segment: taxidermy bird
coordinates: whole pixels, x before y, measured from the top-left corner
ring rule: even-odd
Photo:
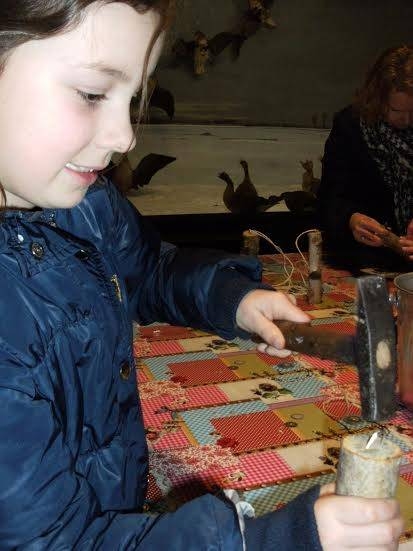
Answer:
[[[320,185],[320,179],[314,177],[313,168],[313,160],[306,160],[304,161],[300,161],[300,163],[305,170],[302,176],[302,191],[309,192],[316,195]]]
[[[147,96],[148,100],[147,103],[149,108],[154,107],[159,108],[166,112],[169,118],[172,119],[175,111],[175,104],[174,97],[171,92],[159,86],[157,79],[153,76],[148,78],[147,91]],[[130,115],[132,124],[137,124],[139,121],[141,96],[137,95],[132,98],[130,109]]]
[[[214,59],[228,46],[233,42],[233,35],[228,32],[223,32],[219,33],[209,40],[203,32],[197,31],[194,35],[194,40],[190,41],[185,41],[182,39],[177,39],[172,47],[172,53],[175,60],[175,64],[183,63],[190,66],[192,71],[196,76],[200,76],[206,73],[207,69],[207,65],[213,63]]]
[[[234,56],[239,57],[241,47],[247,39],[257,33],[260,29],[264,27],[272,29],[276,27],[276,23],[271,16],[270,9],[274,3],[273,0],[249,0],[249,8],[244,13],[238,26],[232,31]]]
[[[314,213],[316,210],[316,206],[317,200],[315,194],[307,191],[297,190],[298,191],[285,192],[276,198],[280,201],[284,200],[287,207],[290,211],[296,214]]]
[[[241,160],[240,163],[244,170],[244,179],[235,190],[235,184],[226,172],[222,172],[217,176],[227,184],[223,194],[223,201],[228,210],[234,213],[252,213],[263,212],[281,200],[275,196],[270,196],[266,198],[259,196],[257,191],[250,178],[248,166],[246,160]]]
[[[127,155],[123,155],[117,164],[111,162],[106,173],[120,191],[125,195],[132,189],[137,189],[146,185],[149,183],[154,174],[177,159],[174,157],[152,153],[144,156],[135,169],[133,169]]]

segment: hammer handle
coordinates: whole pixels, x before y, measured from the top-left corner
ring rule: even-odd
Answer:
[[[352,335],[326,331],[322,326],[313,326],[307,323],[296,323],[288,321],[277,321],[277,325],[283,334],[285,339],[285,348],[294,351],[319,357],[325,359],[329,359],[352,364],[355,362],[354,339]]]

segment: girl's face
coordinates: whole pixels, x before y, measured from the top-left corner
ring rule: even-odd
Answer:
[[[95,2],[85,11],[86,17],[74,30],[48,39],[28,42],[20,46],[12,53],[0,78],[0,180],[6,192],[7,206],[22,208],[70,208],[81,201],[90,185],[96,180],[99,171],[107,166],[114,152],[125,152],[134,146],[134,137],[129,116],[129,106],[131,98],[141,86],[146,52],[158,21],[158,15],[152,11],[142,15],[126,4],[114,3],[105,5]],[[153,69],[160,50],[159,40],[151,56],[149,71]]]

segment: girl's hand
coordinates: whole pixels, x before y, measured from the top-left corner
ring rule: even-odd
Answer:
[[[324,551],[345,551],[350,549],[354,551],[396,551],[399,543],[399,538],[403,532],[403,521],[400,513],[399,504],[394,499],[370,499],[358,497],[340,496],[334,494],[334,485],[333,484],[322,487],[319,498],[314,505],[315,516],[321,544]]]
[[[375,247],[379,247],[383,245],[382,239],[378,236],[384,230],[383,226],[376,220],[360,213],[354,213],[349,220],[349,225],[355,240],[363,244]]]
[[[236,322],[239,327],[247,332],[257,334],[265,341],[257,346],[258,350],[274,356],[283,357],[288,356],[291,352],[284,349],[285,341],[281,332],[272,320],[282,319],[297,322],[308,322],[310,318],[295,305],[295,298],[291,295],[287,295],[283,293],[269,290],[254,290],[244,296],[239,305],[236,314]]]

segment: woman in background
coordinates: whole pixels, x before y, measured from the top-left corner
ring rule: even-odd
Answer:
[[[400,243],[407,257],[413,261],[413,47],[402,45],[383,52],[367,74],[365,82],[352,104],[336,114],[331,132],[325,145],[321,183],[318,196],[320,219],[326,242],[336,252],[347,250],[369,256],[369,248],[384,246],[380,234],[385,226],[400,237]],[[382,250],[374,256],[378,259],[390,252]]]

